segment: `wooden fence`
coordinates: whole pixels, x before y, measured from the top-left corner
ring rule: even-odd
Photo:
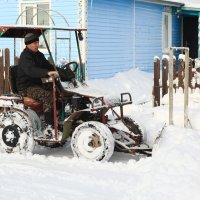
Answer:
[[[5,94],[10,92],[10,85],[9,76],[10,60],[10,51],[7,47],[6,49],[0,49],[0,95],[3,94]],[[18,59],[16,56],[14,59],[14,65],[18,64]]]
[[[153,92],[154,102],[153,100],[154,107],[156,106],[160,106],[160,97],[163,96],[168,93],[168,89],[169,69],[169,59],[167,56],[162,58],[162,62],[159,61],[161,60],[157,57],[154,58],[154,79]],[[174,60],[173,65],[174,71],[173,78],[174,80],[173,85],[174,89],[175,93],[178,88],[182,88],[184,92],[184,71],[185,65],[184,56],[179,56],[178,62],[174,57]],[[189,61],[189,87],[192,91],[196,88],[200,88],[200,75],[198,79],[198,77],[199,71],[200,73],[200,68],[194,68],[194,62],[191,58]]]

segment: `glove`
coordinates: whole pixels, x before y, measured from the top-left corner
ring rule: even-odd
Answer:
[[[60,77],[59,76],[58,72],[56,71],[49,71],[48,74],[48,76],[54,76],[56,78]]]

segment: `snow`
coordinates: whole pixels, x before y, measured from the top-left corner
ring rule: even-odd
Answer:
[[[134,117],[143,127],[146,134],[145,140],[150,146],[154,146],[152,157],[145,157],[133,156],[123,153],[114,153],[109,162],[95,162],[74,158],[69,143],[62,147],[54,149],[36,146],[33,154],[20,155],[0,153],[0,199],[3,200],[13,199],[18,200],[33,200],[38,199],[43,200],[86,200],[90,199],[101,200],[133,200],[169,200],[187,200],[191,199],[196,200],[200,198],[200,172],[199,168],[200,164],[200,125],[199,121],[200,117],[200,91],[196,90],[189,94],[189,117],[191,126],[188,128],[183,128],[183,95],[180,89],[174,96],[174,126],[168,126],[168,96],[166,95],[161,101],[161,107],[152,108],[152,96],[153,74],[142,72],[137,69],[131,69],[130,71],[118,74],[114,77],[110,79],[94,80],[89,81],[88,85],[93,90],[97,89],[108,96],[117,97],[122,92],[130,92],[133,99],[133,104],[125,107],[125,113]]]
[[[200,4],[199,0],[170,0],[170,2],[182,3],[185,4],[184,7],[199,8],[200,8]]]
[[[177,59],[183,59],[181,60],[185,61],[185,55],[183,54],[179,54],[179,58]]]
[[[154,56],[154,62],[158,62],[156,61],[161,59],[158,57],[158,56]]]
[[[196,70],[198,68],[200,68],[200,58],[196,58],[195,61],[195,66]]]

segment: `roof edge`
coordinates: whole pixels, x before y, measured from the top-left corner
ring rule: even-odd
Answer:
[[[180,7],[184,6],[186,4],[182,3],[169,1],[159,0],[138,0],[141,1],[152,3],[163,5],[169,6]]]
[[[196,11],[196,12],[200,12],[200,6],[195,6],[197,7],[194,6],[186,5],[181,9],[183,10],[187,10],[185,11],[189,10]]]

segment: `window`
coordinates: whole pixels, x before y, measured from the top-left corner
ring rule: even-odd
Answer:
[[[172,22],[171,13],[163,13],[162,22],[163,29],[162,38],[162,49],[163,53],[169,53],[169,49],[171,45],[172,42],[170,41],[172,40],[171,37],[172,39],[171,34],[171,30]]]
[[[50,19],[49,14],[50,6],[49,2],[45,1],[45,2],[42,1],[34,3],[30,3],[27,1],[21,1],[21,23],[27,25],[43,25],[41,26],[48,25],[46,26],[50,25]],[[48,52],[43,38],[41,35],[40,40],[39,50],[45,54],[49,53]],[[50,47],[50,33],[46,32],[45,33],[45,34],[47,41]],[[21,51],[24,47],[24,44],[22,40],[21,45]]]

